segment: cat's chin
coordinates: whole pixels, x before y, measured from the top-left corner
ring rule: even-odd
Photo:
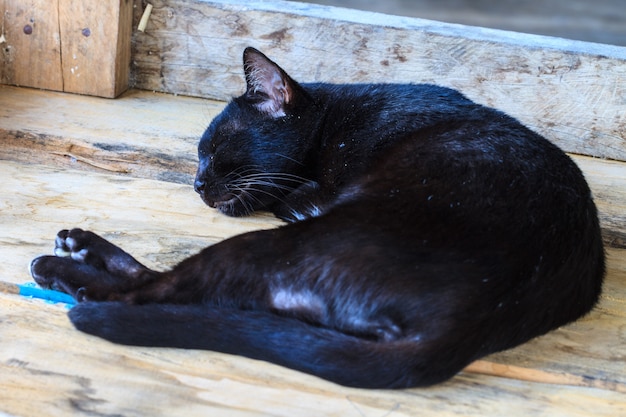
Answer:
[[[253,210],[247,208],[240,200],[237,196],[232,196],[232,198],[223,200],[215,201],[208,201],[203,198],[204,202],[210,207],[215,209],[225,215],[233,217],[239,217],[249,215]]]
[[[233,197],[233,198],[226,200],[218,201],[214,201],[204,202],[210,207],[216,209],[222,212],[226,212],[231,211],[233,206],[234,206],[236,200],[237,199]]]
[[[206,202],[207,205],[212,208],[219,209],[225,208],[233,205],[235,198],[232,198],[228,200],[218,201],[212,201]]]
[[[238,197],[233,194],[228,194],[220,196],[216,198],[212,198],[212,197],[201,192],[200,196],[204,203],[208,206],[212,208],[219,209],[225,207],[232,206],[236,201]]]

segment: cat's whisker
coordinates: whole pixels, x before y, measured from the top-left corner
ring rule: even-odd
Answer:
[[[254,207],[250,204],[248,200],[244,199],[243,197],[248,195],[248,193],[243,193],[235,195],[235,198],[240,202],[243,207],[245,211],[246,215],[248,215],[254,212]]]
[[[237,176],[236,179],[231,180],[229,184],[231,188],[237,188],[240,193],[245,190],[249,192],[254,191],[258,193],[263,193],[279,200],[283,201],[280,196],[284,197],[295,190],[299,186],[307,182],[307,179],[293,174],[279,172],[275,173],[261,172],[257,171],[252,168],[247,168],[242,171],[247,173],[245,175],[240,171],[231,173],[231,177]],[[270,192],[270,190],[278,191],[279,193]]]
[[[296,175],[287,173],[277,172],[264,172],[261,171],[250,174],[244,175],[240,175],[239,178],[242,179],[261,178],[271,180],[277,180],[288,181],[297,183],[302,184],[308,182],[309,180],[303,177]]]
[[[242,181],[241,183],[244,188],[251,188],[255,186],[259,186],[263,187],[272,188],[278,190],[285,191],[289,193],[294,191],[296,187],[293,187],[275,183],[271,181],[254,180],[252,181]]]
[[[301,162],[295,159],[288,156],[282,154],[276,153],[275,155],[291,161],[294,162],[299,165],[303,166],[305,165]]]
[[[262,200],[252,194],[253,191],[259,194],[263,194],[271,197],[282,202],[285,202],[281,197],[267,190],[256,188],[250,186],[242,187],[233,186],[233,190],[239,191],[235,196],[240,196],[244,195],[256,200],[257,202],[262,203]]]
[[[231,191],[235,191],[234,196],[244,207],[245,211],[249,214],[256,211],[250,202],[251,199],[262,205],[264,202],[258,197],[254,193],[265,195],[269,196],[272,200],[278,201],[292,210],[291,206],[285,198],[288,193],[286,194],[274,184],[270,189],[270,190],[255,188],[252,183],[248,183],[240,185],[231,184]],[[277,191],[280,191],[280,195],[271,192],[271,188]],[[293,189],[286,187],[287,191],[291,192]]]

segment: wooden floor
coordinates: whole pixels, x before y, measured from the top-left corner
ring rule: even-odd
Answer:
[[[423,416],[626,416],[626,252],[622,233],[626,216],[626,164],[575,156],[587,176],[597,198],[607,238],[615,247],[608,248],[609,272],[600,305],[588,317],[517,348],[485,358],[451,380],[434,388],[393,391],[349,389],[263,362],[210,352],[118,346],[75,331],[66,318],[67,306],[0,293],[0,415],[23,416],[57,415],[186,416]],[[189,184],[195,168],[195,143],[205,124],[221,109],[223,103],[133,91],[116,101],[0,86],[0,280],[19,284],[29,281],[28,264],[35,256],[52,251],[54,236],[59,229],[78,226],[99,232],[155,268],[165,268],[205,246],[243,231],[277,226],[281,223],[267,214],[241,219],[227,218],[204,206]]]

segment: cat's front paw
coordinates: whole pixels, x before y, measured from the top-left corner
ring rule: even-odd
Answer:
[[[98,240],[103,239],[93,233],[79,229],[63,230],[58,233],[55,239],[54,255],[61,258],[68,257],[77,262],[91,264],[94,266],[102,268],[105,264],[98,254],[97,247]]]
[[[60,231],[56,236],[55,243],[54,256],[42,256],[33,260],[31,264],[31,274],[36,282],[44,288],[56,289],[70,294],[80,301],[87,299],[102,300],[113,298],[118,294],[126,291],[134,287],[153,273],[123,250],[92,232],[76,229]]]
[[[309,181],[300,186],[280,202],[273,206],[271,210],[274,215],[280,219],[290,223],[301,221],[314,217],[320,216],[325,212],[324,203],[322,205],[323,197],[320,193],[320,187],[318,183],[314,181]]]

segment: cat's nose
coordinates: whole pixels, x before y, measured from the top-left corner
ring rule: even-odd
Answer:
[[[196,179],[194,183],[194,188],[196,192],[200,194],[204,191],[206,184],[203,180],[197,179]]]

